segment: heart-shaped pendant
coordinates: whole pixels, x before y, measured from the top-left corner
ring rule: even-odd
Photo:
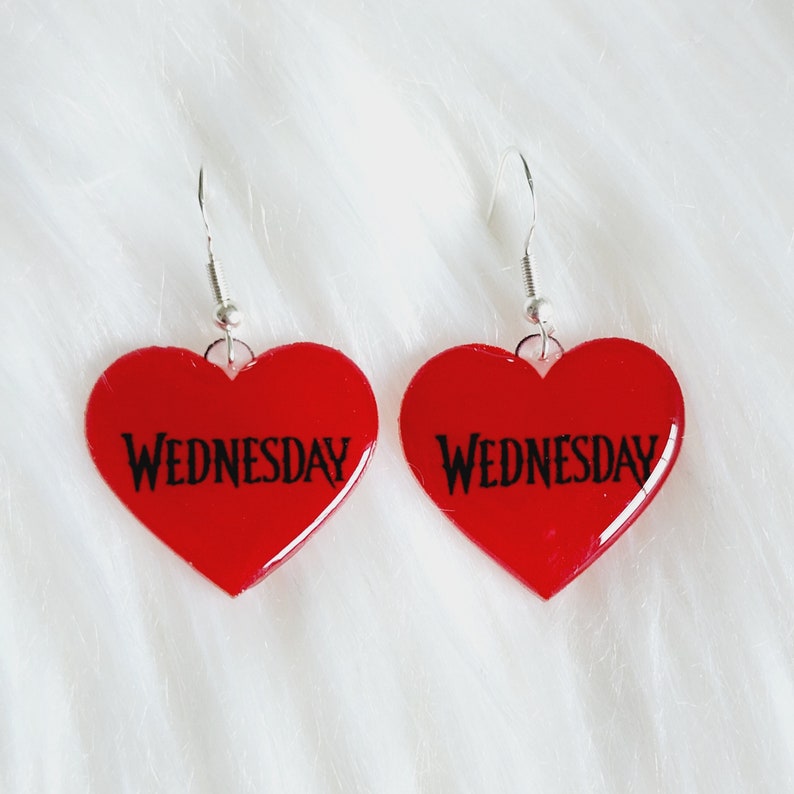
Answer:
[[[269,350],[250,361],[231,379],[224,369],[185,349],[152,347],[131,352],[114,362],[97,381],[88,402],[85,422],[88,444],[97,469],[117,496],[144,525],[194,567],[233,597],[250,587],[289,557],[343,500],[362,473],[374,449],[377,432],[377,407],[367,379],[353,362],[337,350],[314,343],[296,343]]]
[[[400,413],[400,431],[405,455],[419,483],[450,520],[499,563],[545,599],[550,598],[594,562],[620,536],[648,505],[669,473],[679,451],[684,427],[684,407],[680,387],[668,364],[650,348],[623,338],[591,340],[563,354],[542,376],[528,361],[503,349],[477,344],[452,348],[432,358],[416,373],[405,394]]]

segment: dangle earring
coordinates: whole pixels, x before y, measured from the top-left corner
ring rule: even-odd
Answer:
[[[527,162],[513,146],[501,158],[488,216],[489,221],[506,159],[512,153],[520,158],[532,197],[532,215],[521,261],[526,297],[525,316],[538,330],[520,341],[515,353],[485,344],[464,345],[441,352],[420,368],[405,391],[400,414],[400,432],[405,456],[420,485],[451,521],[495,560],[544,599],[548,599],[579,575],[621,536],[649,504],[669,474],[679,452],[684,428],[683,396],[672,370],[658,354],[640,343],[620,338],[595,339],[564,352],[553,334],[551,305],[537,294],[532,243],[536,217],[534,185]]]
[[[176,347],[148,347],[128,353],[109,366],[93,388],[86,408],[85,431],[90,453],[102,477],[127,508],[161,540],[207,578],[233,596],[249,588],[287,559],[344,499],[363,472],[373,452],[377,433],[377,408],[370,385],[361,370],[341,352],[320,344],[300,342],[277,347],[257,356],[233,334],[243,317],[229,297],[221,266],[215,258],[206,212],[202,169],[198,197],[208,241],[208,272],[215,301],[214,320],[225,336],[209,346],[204,356]]]

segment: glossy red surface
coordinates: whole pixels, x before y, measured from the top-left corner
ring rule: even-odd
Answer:
[[[401,408],[400,429],[405,455],[421,486],[451,521],[493,558],[542,597],[550,598],[595,561],[629,526],[647,506],[664,481],[678,454],[684,427],[684,401],[675,376],[661,357],[641,344],[623,339],[592,340],[566,352],[542,378],[531,364],[508,351],[484,345],[467,345],[444,351],[422,366],[408,386]]]
[[[377,409],[372,391],[363,373],[344,354],[319,344],[297,343],[269,350],[246,365],[232,381],[222,369],[186,349],[153,347],[135,351],[114,362],[95,384],[86,409],[86,436],[93,461],[112,490],[144,525],[199,571],[233,596],[253,585],[293,553],[344,498],[361,475],[374,449],[377,431]]]

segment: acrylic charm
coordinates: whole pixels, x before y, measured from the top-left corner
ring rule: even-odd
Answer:
[[[405,456],[420,485],[450,520],[501,565],[546,600],[579,575],[621,536],[649,504],[667,477],[679,451],[684,427],[683,395],[671,369],[656,352],[637,342],[616,338],[590,340],[564,353],[553,335],[550,304],[537,296],[530,248],[535,218],[533,189],[533,215],[523,260],[527,315],[539,331],[520,342],[516,353],[482,344],[463,345],[437,354],[416,373],[404,395],[400,416],[400,430]],[[501,160],[497,184],[507,155],[518,150],[510,149]],[[533,187],[528,167],[521,156],[528,182]]]
[[[374,448],[377,432],[377,410],[371,387],[361,370],[340,351],[315,343],[291,343],[256,356],[231,333],[242,317],[229,299],[210,242],[209,273],[216,300],[215,320],[225,335],[202,356],[184,349],[153,347],[133,351],[114,362],[97,381],[88,401],[85,420],[88,445],[97,469],[117,496],[145,526],[202,574],[233,596],[251,587],[290,556],[345,498],[366,467]],[[204,214],[203,182],[200,178],[199,199]]]

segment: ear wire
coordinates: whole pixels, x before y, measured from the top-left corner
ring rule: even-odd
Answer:
[[[224,331],[226,342],[227,363],[231,367],[235,360],[234,341],[232,331],[241,324],[243,317],[242,313],[230,299],[223,269],[219,261],[215,258],[212,245],[212,237],[206,211],[204,187],[205,183],[203,165],[199,171],[198,191],[198,200],[207,238],[208,257],[207,270],[211,289],[215,302],[213,313],[213,320],[216,326]]]
[[[548,357],[550,336],[554,330],[552,323],[553,311],[551,304],[538,294],[535,258],[531,248],[537,221],[537,202],[534,187],[534,181],[526,160],[518,148],[510,145],[502,154],[497,171],[487,215],[487,223],[490,223],[494,210],[497,194],[503,175],[507,159],[511,155],[517,155],[520,160],[531,195],[531,214],[524,245],[524,253],[521,260],[522,279],[526,298],[524,305],[524,314],[529,321],[539,327],[541,338],[541,359],[544,360]]]

